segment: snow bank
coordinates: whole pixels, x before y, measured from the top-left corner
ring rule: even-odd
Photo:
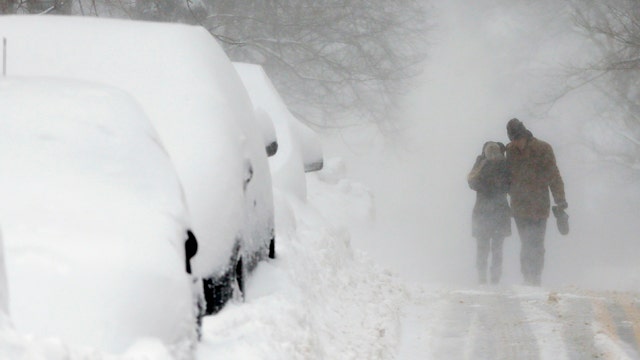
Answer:
[[[246,303],[227,306],[218,316],[204,319],[204,340],[199,349],[199,358],[252,359],[392,359],[399,337],[400,309],[406,301],[406,290],[393,275],[380,269],[364,255],[353,251],[351,244],[349,220],[360,216],[360,222],[369,220],[371,198],[365,187],[337,175],[339,171],[330,166],[316,175],[309,175],[310,198],[307,204],[292,196],[286,199],[287,210],[281,203],[276,209],[277,216],[278,259],[259,265],[247,286]],[[343,217],[341,223],[335,213],[345,205],[345,212],[355,209],[350,217]],[[325,171],[334,174],[333,182],[325,182],[320,178]],[[338,167],[342,163],[337,160],[328,162]],[[289,216],[295,217],[287,222],[281,220]]]
[[[204,319],[202,341],[196,350],[196,359],[254,359],[267,360],[298,359],[302,360],[325,359],[393,359],[400,337],[400,323],[401,311],[408,299],[407,289],[395,276],[381,269],[363,254],[355,252],[351,246],[351,220],[370,222],[372,200],[367,188],[344,177],[343,163],[338,159],[330,159],[323,171],[308,175],[310,195],[307,203],[290,194],[280,194],[277,204],[278,258],[259,265],[246,284],[246,302],[232,301],[219,314]],[[142,339],[130,346],[124,354],[117,356],[99,352],[94,349],[72,346],[57,339],[24,336],[10,329],[0,332],[0,358],[23,360],[116,360],[147,359],[160,360],[171,359],[169,350],[155,339]],[[344,207],[354,209],[349,217],[341,217],[336,210]]]

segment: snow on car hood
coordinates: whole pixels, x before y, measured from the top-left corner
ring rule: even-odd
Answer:
[[[184,270],[183,243],[188,222],[181,188],[171,162],[141,109],[131,97],[119,90],[95,85],[69,81],[9,78],[0,80],[0,174],[0,224],[5,242],[10,301],[9,312],[18,330],[39,335],[60,337],[69,341],[112,351],[123,351],[136,337],[157,337],[167,342],[176,342],[189,336],[185,323],[193,320],[189,277]]]

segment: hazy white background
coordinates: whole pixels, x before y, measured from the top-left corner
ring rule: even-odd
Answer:
[[[585,57],[591,49],[577,35],[569,17],[559,6],[549,2],[534,5],[523,2],[482,1],[478,2],[448,1],[435,4],[432,9],[437,18],[432,32],[433,48],[418,90],[407,97],[399,116],[407,122],[391,142],[359,129],[345,131],[327,150],[347,158],[351,176],[371,186],[376,197],[377,222],[363,225],[362,235],[354,236],[354,246],[366,251],[382,264],[401,274],[404,278],[421,282],[472,284],[475,280],[475,241],[470,235],[470,216],[476,194],[466,185],[466,176],[485,140],[507,141],[505,126],[510,117],[519,117],[537,138],[547,141],[553,146],[565,184],[569,206],[571,233],[565,237],[559,235],[553,217],[549,219],[546,242],[547,251],[543,282],[547,286],[575,285],[594,288],[640,290],[640,268],[637,264],[640,203],[637,175],[627,169],[607,163],[596,157],[585,144],[584,138],[595,138],[607,145],[616,145],[597,124],[598,106],[608,106],[600,95],[588,89],[579,90],[552,101],[565,82],[561,73],[566,65]],[[514,234],[505,241],[505,284],[522,283],[519,267],[519,238],[513,225]]]

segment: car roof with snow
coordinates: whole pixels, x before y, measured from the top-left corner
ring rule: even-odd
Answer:
[[[191,216],[193,230],[199,240],[199,251],[193,259],[194,274],[206,275],[212,266],[226,264],[239,230],[243,228],[244,196],[242,186],[246,172],[243,159],[252,156],[264,156],[264,164],[253,164],[256,174],[269,173],[266,155],[256,155],[255,143],[259,143],[264,154],[264,142],[259,137],[249,99],[244,88],[225,53],[212,36],[202,27],[176,24],[82,17],[50,16],[2,16],[0,20],[0,36],[7,39],[7,74],[14,75],[56,76],[103,82],[131,93],[139,102],[157,130],[160,140],[173,160],[184,189]],[[270,179],[259,179],[270,189]],[[228,241],[214,241],[214,239],[232,239]]]
[[[0,190],[0,226],[2,230],[9,278],[10,316],[18,330],[43,336],[59,337],[89,346],[121,351],[137,337],[156,337],[169,342],[188,339],[189,335],[175,325],[193,322],[193,301],[189,277],[186,273],[183,244],[189,221],[180,184],[172,163],[142,109],[130,95],[120,90],[97,84],[66,80],[9,77],[0,79]],[[164,306],[170,306],[176,310],[167,315]]]

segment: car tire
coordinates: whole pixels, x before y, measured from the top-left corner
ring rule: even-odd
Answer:
[[[217,279],[208,278],[203,280],[203,286],[205,301],[205,315],[213,315],[220,311],[226,304],[229,300],[233,299],[239,301],[244,301],[245,281],[245,268],[241,257],[236,262],[234,267],[230,269],[221,277]]]

